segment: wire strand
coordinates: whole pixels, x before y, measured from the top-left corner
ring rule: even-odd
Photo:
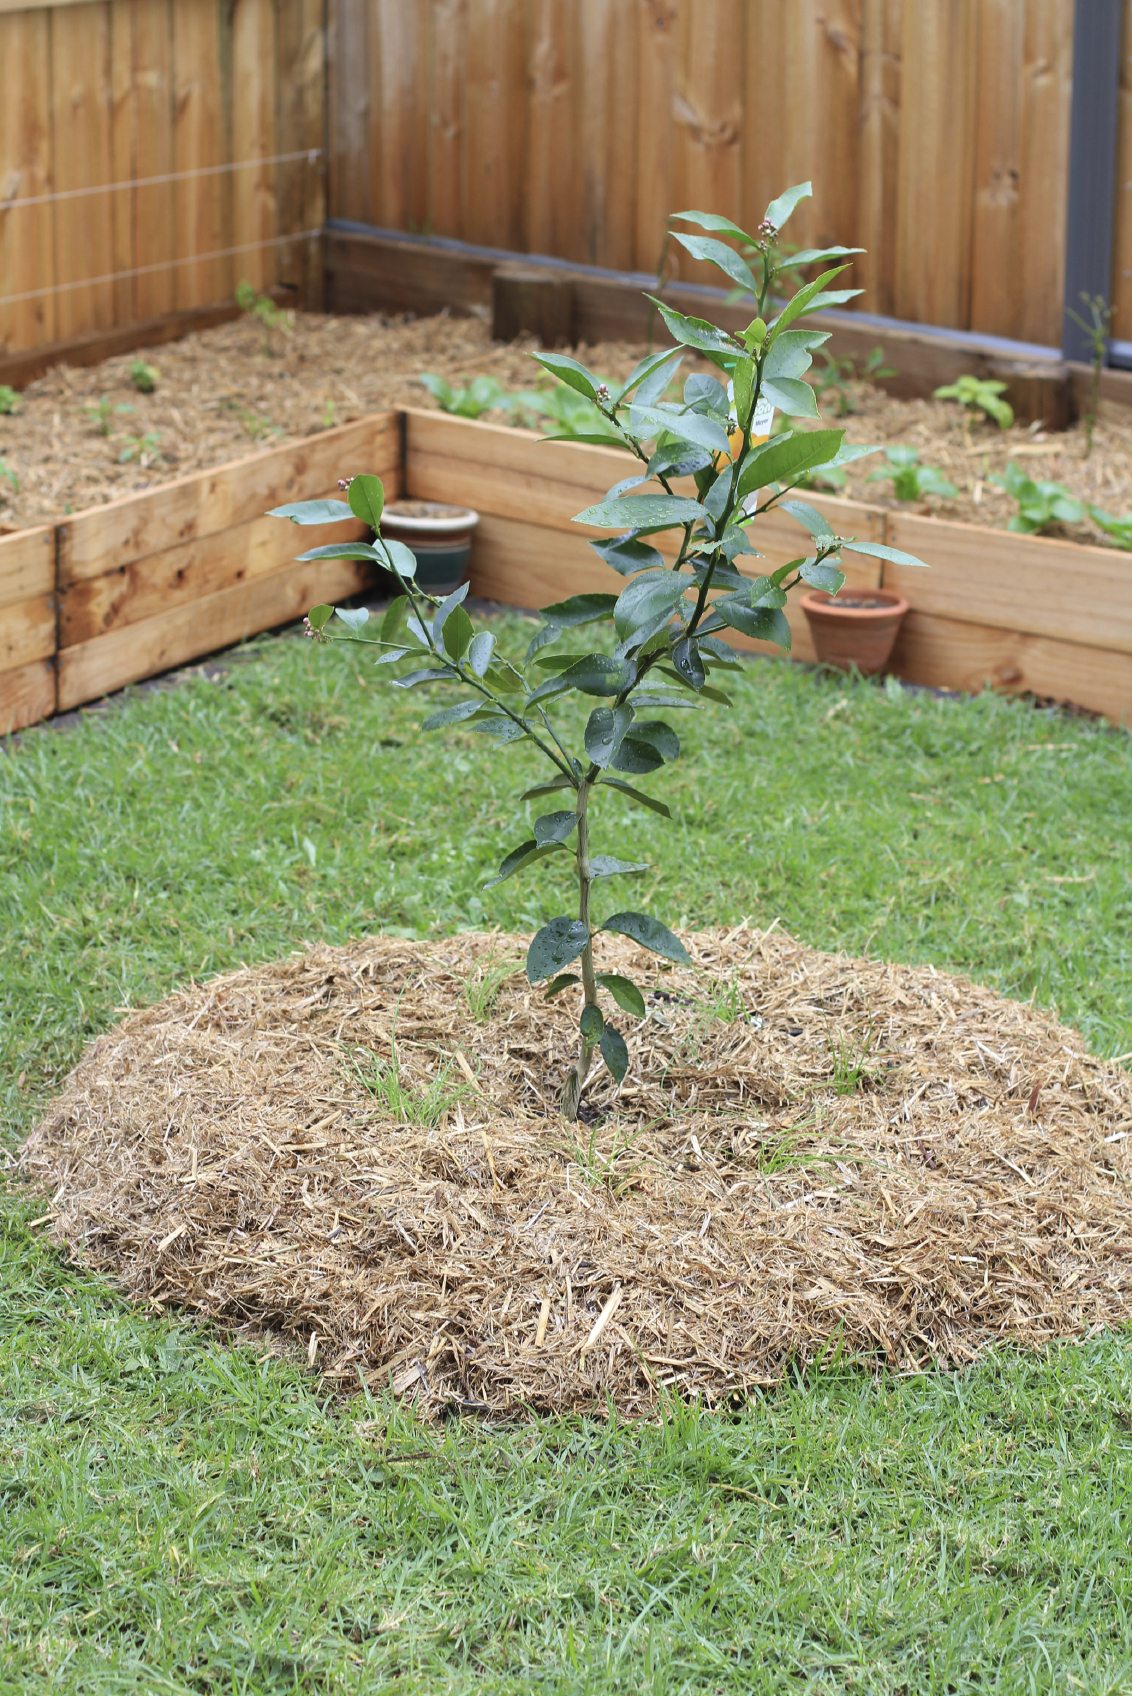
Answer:
[[[0,198],[0,213],[130,189],[161,185],[262,166],[283,164],[303,160],[312,165],[324,155],[322,149],[308,149],[203,167],[198,167],[141,178],[124,179],[118,182],[88,187],[54,191],[38,195],[15,198]]]
[[[306,240],[321,235],[322,231],[318,227],[288,234],[282,234],[259,242],[243,244],[213,251],[155,263],[0,297],[0,306],[5,306],[77,289],[98,287],[119,280],[189,265],[201,264],[242,253],[258,251],[284,243]]]

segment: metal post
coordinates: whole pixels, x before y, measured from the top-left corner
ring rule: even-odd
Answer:
[[[1069,315],[1069,310],[1082,311],[1082,293],[1111,300],[1116,186],[1117,143],[1123,0],[1075,0],[1068,198],[1066,228],[1066,260],[1064,276],[1062,349],[1066,359],[1088,362],[1092,348],[1084,331]]]

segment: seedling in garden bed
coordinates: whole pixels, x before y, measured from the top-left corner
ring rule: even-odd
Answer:
[[[1067,309],[1069,317],[1085,332],[1090,344],[1090,363],[1091,373],[1088,397],[1083,415],[1085,434],[1084,458],[1091,455],[1100,399],[1100,381],[1107,357],[1113,310],[1102,295],[1093,296],[1083,291],[1080,297],[1085,310],[1084,315],[1071,308]]]
[[[16,473],[4,459],[0,459],[0,479],[7,484],[13,493],[18,494],[20,490],[20,480]],[[3,498],[3,491],[0,489],[0,498]]]
[[[1086,517],[1086,508],[1064,486],[1052,481],[1034,481],[1012,460],[1002,474],[993,474],[990,480],[1014,499],[1018,510],[1009,520],[1008,527],[1011,531],[1028,534],[1040,533],[1060,526],[1083,524]]]
[[[122,464],[136,462],[143,467],[149,466],[162,457],[159,436],[156,432],[149,432],[135,437],[126,437],[118,456],[118,462]]]
[[[288,334],[294,326],[294,313],[279,306],[270,296],[257,293],[250,283],[244,280],[236,287],[235,302],[241,313],[257,321],[264,329],[264,351],[270,355],[276,353],[275,334]]]
[[[1113,540],[1119,548],[1132,552],[1132,513],[1118,517],[1107,513],[1098,507],[1090,506],[1087,511],[1094,524]]]
[[[107,396],[103,396],[96,402],[86,404],[85,411],[96,432],[103,437],[109,437],[115,417],[130,415],[134,409],[127,403],[112,403]]]
[[[877,347],[870,352],[861,368],[852,356],[838,357],[823,351],[824,366],[814,386],[820,398],[831,392],[836,396],[837,416],[846,417],[859,410],[859,389],[864,384],[872,384],[896,375],[896,370],[885,362],[884,349]]]
[[[0,416],[9,416],[15,414],[20,408],[22,404],[19,393],[9,385],[0,383]]]
[[[142,359],[132,361],[129,372],[130,381],[132,385],[139,393],[148,394],[155,392],[159,379],[159,374],[156,368]]]
[[[1014,422],[1014,410],[1004,398],[1007,386],[1004,382],[980,378],[970,373],[959,377],[954,383],[939,387],[932,393],[935,399],[954,399],[964,410],[964,426],[967,431],[973,417],[979,415],[994,422],[1002,429],[1008,429]]]
[[[829,287],[844,271],[843,248],[791,256],[790,266],[836,262],[779,304],[783,268],[778,232],[811,186],[806,182],[775,199],[753,237],[724,217],[696,211],[677,214],[675,239],[750,295],[755,315],[741,335],[654,301],[676,345],[647,355],[623,383],[608,384],[565,354],[535,355],[544,368],[591,404],[629,458],[628,475],[574,520],[603,534],[590,545],[625,584],[621,592],[576,594],[542,610],[543,623],[521,658],[502,655],[490,628],[477,629],[465,606],[467,583],[440,601],[417,589],[414,556],[405,545],[381,537],[384,489],[371,474],[343,480],[348,499],[299,502],[275,509],[274,515],[308,525],[360,520],[376,539],[319,546],[301,558],[363,560],[392,574],[399,592],[373,635],[367,610],[313,606],[306,622],[312,638],[374,645],[396,688],[437,687],[443,698],[421,729],[462,729],[498,746],[525,741],[547,761],[547,776],[521,796],[542,806],[527,837],[505,854],[490,887],[557,855],[570,855],[578,888],[576,914],[552,917],[531,939],[525,964],[529,981],[578,996],[577,1053],[560,1095],[564,1117],[575,1119],[596,1053],[618,1083],[628,1068],[628,1050],[617,1016],[645,1017],[645,996],[636,981],[601,966],[601,936],[625,937],[666,960],[688,963],[685,945],[661,920],[603,896],[606,881],[635,876],[649,868],[591,849],[592,806],[608,791],[667,819],[669,807],[637,784],[680,756],[680,737],[661,712],[730,702],[721,684],[742,663],[724,638],[732,631],[788,649],[792,638],[785,610],[789,591],[801,583],[836,594],[845,580],[839,564],[844,551],[919,566],[915,557],[876,542],[839,537],[821,512],[789,496],[801,475],[848,458],[841,429],[791,430],[767,440],[765,408],[816,420],[819,410],[805,375],[824,336],[803,321],[845,293]],[[763,513],[778,508],[799,524],[799,556],[765,573],[747,574]],[[717,374],[689,377],[679,401],[662,398],[679,365],[681,345],[695,351]],[[570,725],[578,703],[589,708],[579,746]]]
[[[895,497],[902,502],[922,501],[931,496],[947,499],[958,496],[958,489],[936,468],[921,464],[918,452],[912,448],[899,446],[885,450],[886,468],[870,473],[868,481],[885,480],[891,481]]]

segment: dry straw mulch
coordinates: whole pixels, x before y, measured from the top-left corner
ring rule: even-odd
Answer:
[[[666,1388],[717,1404],[835,1350],[900,1369],[969,1361],[998,1341],[1037,1346],[1132,1318],[1132,1076],[1087,1054],[1079,1037],[1038,1011],[942,973],[818,953],[777,934],[739,930],[693,937],[695,970],[643,964],[656,989],[632,1038],[633,1067],[618,1097],[605,1079],[591,1093],[594,1123],[565,1127],[551,1107],[574,1037],[566,997],[544,1004],[517,970],[503,980],[489,1018],[474,1019],[465,993],[521,957],[517,939],[473,934],[433,943],[377,938],[218,978],[131,1016],[93,1045],[27,1147],[32,1178],[50,1191],[57,1238],[140,1300],[198,1311],[237,1328],[286,1335],[335,1386],[391,1384],[431,1415],[451,1408],[649,1411]],[[440,1076],[450,1103],[433,1129],[396,1121],[360,1079],[395,1046],[405,1086],[420,1091]],[[610,938],[602,963],[641,972],[642,956]]]

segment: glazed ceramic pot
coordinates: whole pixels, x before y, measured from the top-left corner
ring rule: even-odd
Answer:
[[[419,499],[390,502],[382,513],[381,530],[383,538],[400,541],[411,549],[417,561],[416,582],[425,593],[438,596],[450,593],[468,578],[473,534],[479,515],[472,509]]]

